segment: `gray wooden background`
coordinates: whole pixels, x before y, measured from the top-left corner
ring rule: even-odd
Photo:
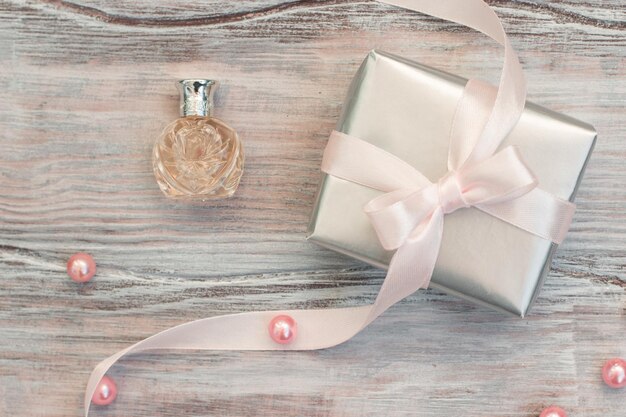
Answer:
[[[367,52],[375,47],[462,75],[497,78],[502,51],[487,38],[457,25],[370,1],[262,0],[75,0],[0,0],[0,415],[8,417],[80,417],[84,387],[92,367],[103,358],[158,331],[185,321],[227,313],[265,309],[349,306],[371,301],[384,273],[304,241],[305,229],[317,186],[322,149],[337,119],[348,83]],[[626,416],[626,390],[609,390],[601,381],[600,370],[605,359],[626,354],[626,14],[623,0],[490,0],[506,27],[526,69],[531,100],[596,125],[599,141],[579,193],[578,210],[570,235],[559,250],[544,289],[529,318],[512,318],[431,290],[418,293],[396,306],[352,341],[331,350],[300,353],[227,352],[132,356],[115,366],[111,373],[120,386],[119,399],[109,408],[93,408],[93,416],[397,416],[532,417],[552,403],[566,408],[572,416]],[[150,159],[151,146],[163,127],[177,116],[176,79],[202,76],[221,79],[216,115],[234,124],[244,141],[248,165],[241,187],[235,199],[207,204],[184,204],[165,200],[154,182]],[[65,261],[78,250],[94,254],[99,271],[92,283],[77,286],[65,274]]]

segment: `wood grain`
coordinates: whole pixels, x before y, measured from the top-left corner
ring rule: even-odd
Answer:
[[[326,138],[336,121],[349,80],[368,50],[376,47],[461,75],[496,79],[501,51],[486,38],[454,24],[369,1],[336,0],[188,1],[121,0],[39,1],[0,0],[0,416],[80,416],[83,390],[92,367],[103,358],[155,332],[189,320],[238,311],[358,305],[374,298],[384,274],[303,240],[319,176],[319,165]],[[566,408],[572,416],[625,416],[626,392],[604,387],[598,374],[605,358],[626,355],[626,13],[621,0],[535,1],[492,0],[526,67],[530,100],[594,124],[599,132],[598,144],[579,192],[577,214],[569,237],[559,250],[547,283],[531,315],[523,320],[504,316],[429,289],[400,303],[353,340],[332,350],[300,353],[202,353],[132,356],[112,369],[122,391],[113,407],[93,409],[93,416],[378,416],[383,415],[532,417],[552,402]],[[162,128],[177,115],[176,78],[206,76],[221,80],[216,114],[236,126],[247,148],[247,170],[237,197],[227,201],[192,205],[168,201],[161,196],[151,173],[150,148]],[[88,285],[75,286],[64,273],[66,259],[76,251],[92,252],[98,263],[98,277]]]

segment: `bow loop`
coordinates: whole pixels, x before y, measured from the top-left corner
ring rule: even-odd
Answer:
[[[370,201],[364,208],[380,241],[381,245],[387,250],[395,250],[404,244],[409,237],[432,213],[438,207],[439,201],[436,183],[420,189],[401,189],[384,194]]]

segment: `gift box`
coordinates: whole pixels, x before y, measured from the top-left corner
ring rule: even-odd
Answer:
[[[336,130],[366,141],[406,161],[434,182],[446,173],[451,123],[467,80],[381,51],[371,51],[362,64],[351,85]],[[474,208],[467,208],[447,215],[444,226],[441,247],[430,285],[460,297],[523,317],[533,303],[550,268],[551,260],[557,245]],[[541,188],[563,199],[573,201],[575,194],[596,139],[596,132],[592,126],[527,101],[521,120],[500,146],[516,145],[538,180]],[[309,225],[308,240],[381,268],[387,268],[394,253],[382,247],[363,207],[382,192],[329,175],[323,175]]]

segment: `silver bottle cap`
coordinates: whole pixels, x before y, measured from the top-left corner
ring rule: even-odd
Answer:
[[[204,79],[186,79],[179,81],[178,85],[180,93],[180,112],[181,116],[211,116],[213,108],[213,95],[217,85],[217,81]]]

